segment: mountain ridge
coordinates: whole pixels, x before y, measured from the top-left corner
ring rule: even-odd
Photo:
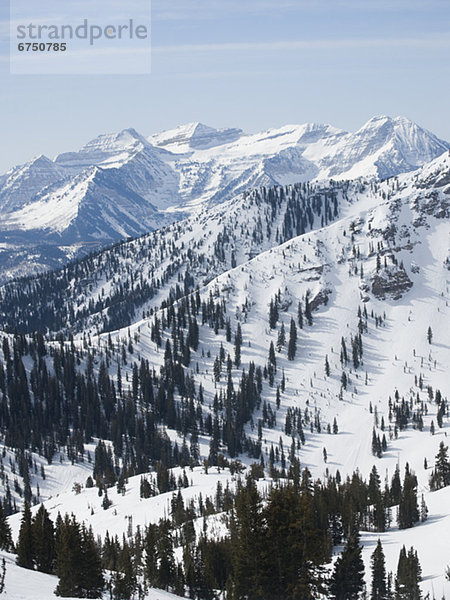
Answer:
[[[383,117],[372,118],[354,134],[323,124],[288,125],[256,134],[246,134],[236,129],[218,130],[199,123],[193,123],[145,138],[131,127],[115,134],[103,134],[84,145],[79,151],[60,154],[52,161],[42,155],[0,177],[0,206],[3,216],[0,226],[0,281],[45,268],[45,255],[48,254],[48,267],[56,267],[54,255],[72,257],[94,243],[100,246],[141,234],[230,199],[252,188],[320,180],[365,178],[374,181],[415,169],[449,149],[450,145],[403,117]],[[93,210],[81,210],[88,204]]]

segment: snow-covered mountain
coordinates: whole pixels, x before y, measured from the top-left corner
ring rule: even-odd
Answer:
[[[210,206],[224,202],[247,190],[264,185],[287,184],[332,178],[338,180],[362,177],[377,180],[415,169],[443,153],[450,145],[405,118],[376,117],[355,133],[348,133],[327,125],[311,124],[286,126],[257,134],[246,135],[239,129],[216,130],[196,122],[145,138],[133,129],[97,137],[78,151],[61,154],[52,161],[42,156],[0,177],[0,208],[2,215],[0,226],[0,280],[55,266],[89,249],[149,231]]]
[[[371,554],[379,537],[384,545],[388,570],[395,571],[401,546],[416,547],[422,567],[423,591],[449,595],[450,585],[444,574],[450,559],[447,548],[449,487],[431,492],[429,478],[439,446],[448,434],[449,286],[450,152],[446,152],[419,169],[381,182],[368,180],[307,183],[253,190],[137,239],[124,242],[56,272],[0,287],[0,313],[2,330],[17,328],[35,346],[26,354],[24,341],[17,335],[35,396],[40,396],[38,363],[46,362],[47,376],[62,367],[55,350],[65,348],[65,359],[73,352],[79,369],[91,368],[101,389],[107,372],[117,388],[125,387],[126,411],[148,409],[137,391],[145,364],[155,379],[169,361],[168,342],[178,370],[187,382],[182,393],[180,382],[172,388],[171,405],[186,420],[189,394],[193,394],[192,410],[203,415],[198,430],[199,463],[210,456],[212,435],[207,429],[207,417],[216,417],[220,451],[227,455],[236,450],[227,436],[227,415],[223,403],[229,390],[236,392],[234,410],[238,412],[243,375],[261,367],[261,400],[244,424],[245,441],[237,454],[246,466],[258,460],[267,466],[276,448],[275,466],[280,469],[295,457],[321,481],[339,473],[342,480],[356,470],[366,479],[375,464],[382,481],[390,482],[397,465],[403,474],[406,464],[417,474],[418,492],[428,507],[429,519],[405,530],[396,527],[396,505],[391,508],[392,525],[386,532],[363,527],[361,540],[368,582]],[[140,496],[140,474],[129,478],[124,492],[112,487],[108,491],[112,506],[104,510],[97,489],[84,486],[90,467],[87,461],[71,466],[68,457],[45,468],[49,476],[42,482],[39,466],[47,460],[35,454],[31,485],[35,494],[39,483],[41,497],[54,520],[59,512],[73,512],[103,537],[107,531],[121,537],[137,530],[171,512],[172,492],[144,499]],[[234,490],[237,476],[227,469],[203,466],[188,472],[191,485],[179,491],[187,504],[215,494],[218,482]],[[158,426],[164,437],[179,448],[195,445],[192,431],[184,432],[182,418]],[[195,530],[220,538],[227,530],[223,514],[195,518]],[[55,352],[32,359],[39,341],[28,335],[37,329],[50,332],[48,344]],[[198,321],[198,345],[182,356],[181,341],[188,343],[193,317]],[[297,341],[294,357],[288,355],[288,339],[292,322],[296,323]],[[5,471],[12,479],[13,452],[6,450]],[[374,434],[387,443],[377,456],[373,449]],[[236,333],[241,329],[240,365],[235,359]],[[19,570],[10,565],[11,586],[18,585]],[[18,535],[20,515],[10,517],[14,535]],[[257,485],[266,490],[272,480],[266,474]],[[148,413],[156,413],[156,391]],[[300,426],[292,427],[293,415],[299,415]],[[18,504],[22,501],[16,489],[11,491]],[[182,546],[177,547],[177,560],[182,561]],[[13,341],[14,335],[1,333],[0,337]],[[183,470],[179,467],[172,470],[177,478]],[[57,582],[47,579],[46,589]],[[79,376],[76,390],[83,387]],[[154,471],[147,476],[156,481]]]

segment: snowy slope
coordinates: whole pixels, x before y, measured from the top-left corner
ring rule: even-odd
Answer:
[[[450,520],[447,510],[449,489],[433,493],[428,491],[429,470],[424,470],[424,457],[432,466],[440,440],[445,438],[449,428],[448,416],[434,437],[430,433],[431,420],[436,424],[437,407],[428,397],[428,385],[448,396],[448,367],[450,356],[447,331],[450,314],[448,303],[448,223],[449,211],[447,178],[450,162],[448,155],[428,166],[416,177],[407,176],[386,183],[382,189],[386,197],[382,202],[376,194],[363,193],[360,204],[347,206],[347,215],[337,222],[262,253],[243,265],[220,275],[201,290],[202,298],[219,293],[225,300],[228,314],[233,315],[233,329],[239,320],[243,331],[242,361],[245,367],[251,360],[261,365],[266,362],[269,342],[275,342],[280,325],[272,332],[267,325],[268,300],[281,290],[284,309],[280,319],[288,329],[290,316],[296,316],[296,303],[309,289],[313,300],[327,294],[329,302],[320,305],[314,316],[314,324],[299,331],[298,352],[293,362],[287,360],[285,348],[277,356],[277,381],[284,369],[286,384],[275,428],[263,427],[263,452],[267,460],[271,443],[277,444],[281,435],[285,449],[290,447],[291,438],[282,432],[287,408],[297,407],[320,415],[322,432],[306,433],[306,443],[298,453],[303,466],[308,466],[316,477],[322,478],[338,469],[343,477],[357,469],[366,477],[375,463],[381,477],[391,477],[396,465],[403,471],[406,461],[418,475],[420,493],[424,493],[430,512],[429,521],[412,529],[400,532],[395,526],[381,537],[386,552],[388,569],[395,571],[399,550],[403,544],[417,548],[423,570],[423,590],[449,594],[450,588],[443,574],[450,559],[445,543]],[[357,370],[348,367],[349,385],[340,398],[342,367],[339,360],[340,339],[356,333],[358,325],[357,307],[365,305],[368,312],[367,331],[364,335],[363,365]],[[389,418],[388,400],[397,390],[400,395],[427,404],[428,412],[422,433],[409,426],[395,438]],[[213,361],[220,343],[232,354],[232,345],[202,326],[200,347],[195,358],[201,365],[195,381],[203,385],[207,404],[217,389],[212,377]],[[384,297],[374,292],[377,273],[375,252],[370,249],[382,243],[381,259],[388,259],[380,273],[388,279],[403,271],[411,282],[399,291],[393,284],[385,289]],[[158,367],[162,360],[149,337],[148,324],[144,319],[130,329],[139,337],[134,349]],[[371,435],[376,419],[369,409],[370,403],[385,420],[388,448],[380,460],[371,453]],[[369,557],[379,535],[367,533],[362,538],[368,574]],[[265,385],[264,398],[275,407],[275,389]],[[339,425],[339,434],[326,434],[326,427],[335,417]],[[429,325],[434,333],[433,344],[427,343],[426,332]],[[324,372],[325,354],[329,359],[331,372],[328,378]],[[144,518],[159,512],[150,502]],[[117,515],[128,514],[117,497]],[[433,189],[420,187],[431,180],[440,183]],[[420,390],[414,380],[420,373],[425,386]],[[111,337],[125,338],[128,333],[124,330]],[[326,464],[323,459],[324,446],[329,456]],[[377,326],[376,315],[382,316],[382,323]],[[225,380],[217,386],[225,388]]]
[[[45,267],[46,259],[49,266],[55,266],[54,251],[66,257],[79,254],[79,243],[103,244],[147,232],[209,206],[227,201],[244,191],[264,185],[284,185],[313,180],[367,177],[375,180],[413,170],[441,154],[450,145],[405,118],[375,117],[355,133],[348,133],[328,125],[314,124],[290,125],[247,136],[239,129],[218,130],[199,123],[192,123],[146,138],[130,128],[115,134],[100,135],[76,152],[63,153],[52,161],[42,156],[0,177],[0,207],[3,213],[0,225],[0,243],[4,244],[0,257],[0,281]],[[20,255],[28,247],[26,265]],[[49,245],[55,250],[42,250]],[[62,247],[70,245],[68,252]]]
[[[375,464],[382,480],[391,478],[397,463],[403,473],[406,463],[415,471],[430,512],[427,522],[400,532],[394,524],[386,534],[362,533],[367,570],[376,539],[381,537],[389,570],[395,571],[400,547],[415,545],[423,568],[423,592],[450,593],[450,585],[443,575],[450,558],[446,543],[450,527],[448,508],[450,488],[430,493],[428,479],[440,441],[446,441],[450,423],[447,413],[440,428],[437,424],[438,407],[429,391],[441,390],[444,400],[449,401],[449,279],[450,155],[448,151],[418,170],[383,182],[360,182],[299,187],[298,191],[311,201],[320,197],[321,213],[303,233],[279,238],[289,216],[288,200],[294,188],[284,188],[282,199],[262,192],[247,194],[180,222],[92,258],[88,277],[71,279],[61,297],[85,307],[113,294],[114,290],[129,281],[140,285],[157,277],[161,282],[157,294],[142,304],[129,327],[97,335],[103,314],[91,313],[73,342],[81,349],[87,344],[85,334],[90,333],[97,360],[108,355],[110,374],[114,378],[121,352],[110,352],[132,340],[134,348],[122,370],[123,381],[131,382],[133,363],[145,358],[158,372],[165,355],[150,338],[154,315],[146,313],[151,307],[160,318],[168,313],[164,302],[177,282],[182,286],[187,272],[199,286],[201,301],[223,301],[234,332],[240,323],[243,336],[241,364],[248,372],[250,361],[263,368],[267,364],[270,341],[276,345],[282,322],[288,332],[291,318],[297,319],[297,305],[308,294],[314,307],[313,324],[298,329],[296,360],[288,361],[286,345],[276,352],[277,369],[273,387],[264,379],[262,396],[277,416],[273,427],[262,425],[261,446],[266,465],[272,444],[277,447],[281,439],[287,455],[293,439],[284,431],[288,409],[299,409],[321,425],[309,428],[310,420],[304,422],[305,444],[294,448],[303,468],[307,466],[317,479],[332,474],[350,475],[357,468],[365,478]],[[124,496],[111,488],[112,506],[104,512],[96,490],[83,488],[78,495],[65,485],[58,495],[57,486],[45,504],[54,517],[57,512],[75,511],[103,535],[106,530],[121,534],[133,527],[155,521],[168,510],[169,493],[144,500],[139,499],[139,477],[129,479]],[[223,328],[216,332],[206,322],[200,325],[200,344],[187,371],[203,389],[205,410],[210,410],[216,392],[227,388],[226,376],[215,382],[214,363],[221,347],[233,356],[233,342],[227,342]],[[197,468],[187,473],[193,484],[182,491],[186,499],[214,493],[217,481],[235,483],[228,472]],[[425,406],[422,431],[411,419],[406,428],[397,431],[388,413],[397,393],[416,410]],[[372,430],[386,436],[387,448],[379,459],[371,453]],[[362,328],[362,363],[356,367],[351,358],[351,341]],[[269,301],[277,295],[279,299],[279,323],[271,330],[268,321]],[[245,427],[250,439],[258,440],[258,422],[263,416],[260,408]],[[338,213],[328,220],[324,218],[325,198],[337,200]],[[209,439],[203,434],[199,440],[202,459],[208,456]],[[276,391],[284,372],[286,387],[276,408]],[[349,350],[350,360],[343,364],[340,355],[343,337]],[[233,366],[232,383],[237,387],[242,372]],[[171,441],[183,441],[177,431],[168,430]],[[17,535],[20,516],[13,516],[10,521]],[[336,418],[338,434],[326,432]],[[342,386],[342,371],[347,372],[347,389]],[[426,336],[429,326],[434,333],[431,344]],[[170,328],[163,332],[164,341],[171,338]],[[331,370],[328,376],[324,369],[326,357]],[[84,484],[84,473],[80,470],[78,482]],[[67,319],[65,326],[69,330],[74,324]],[[247,464],[254,460],[241,456]]]
[[[50,600],[60,598],[60,596],[56,596],[54,592],[58,583],[58,579],[55,575],[50,575],[40,572],[28,570],[20,567],[15,564],[16,556],[0,550],[0,560],[5,558],[6,567],[5,588],[2,596],[7,600]],[[163,590],[150,589],[145,596],[144,600],[177,600],[179,597]],[[105,594],[105,598],[109,596]]]

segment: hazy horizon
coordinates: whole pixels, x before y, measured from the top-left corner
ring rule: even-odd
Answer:
[[[51,158],[59,153],[78,148],[101,133],[114,132],[131,126],[145,136],[190,122],[199,121],[216,128],[237,127],[251,133],[291,123],[322,122],[353,132],[375,115],[405,116],[445,140],[450,141],[448,109],[450,59],[450,5],[447,0],[432,0],[425,5],[418,0],[389,2],[371,0],[361,3],[354,0],[249,0],[244,4],[234,0],[193,0],[188,3],[181,0],[152,0],[152,75],[46,75],[9,75],[7,6],[1,6],[0,81],[0,113],[2,117],[2,151],[0,155],[0,173],[43,153]],[[38,6],[44,15],[46,0]],[[82,0],[70,4],[78,6]]]

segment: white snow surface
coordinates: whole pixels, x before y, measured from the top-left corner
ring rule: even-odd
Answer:
[[[192,123],[146,138],[131,128],[116,134],[103,134],[91,141],[77,152],[69,152],[59,155],[52,161],[43,156],[0,177],[0,206],[6,212],[1,229],[65,231],[78,217],[79,208],[90,188],[89,183],[93,167],[100,167],[110,189],[122,198],[125,189],[137,194],[150,214],[144,220],[134,205],[127,214],[131,221],[142,220],[141,233],[156,226],[149,203],[160,211],[177,212],[192,212],[229,199],[243,191],[262,185],[287,184],[317,179],[353,179],[359,177],[382,178],[413,170],[435,158],[450,147],[447,143],[405,118],[375,117],[354,133],[348,133],[328,125],[318,124],[289,125],[259,133],[248,135],[237,129],[218,130],[199,123]],[[137,235],[133,229],[125,226],[125,235]],[[101,210],[97,218],[101,223]]]
[[[375,464],[382,480],[391,478],[397,463],[403,475],[406,463],[414,470],[429,510],[428,521],[408,530],[398,530],[394,524],[386,534],[362,532],[367,577],[370,581],[370,555],[379,536],[386,555],[388,570],[395,571],[401,545],[416,547],[423,570],[422,590],[434,595],[450,594],[450,584],[443,573],[450,562],[448,539],[450,532],[450,487],[433,493],[429,489],[429,476],[441,440],[447,443],[450,421],[447,414],[440,429],[436,424],[437,405],[429,399],[428,387],[441,390],[443,398],[449,398],[449,244],[450,156],[447,152],[415,172],[376,185],[360,182],[352,188],[339,220],[276,246],[273,239],[266,239],[256,255],[250,239],[256,206],[246,206],[245,197],[230,201],[150,236],[166,246],[189,248],[190,243],[212,248],[224,222],[239,238],[237,267],[206,274],[200,291],[202,299],[223,297],[234,329],[239,321],[243,332],[242,365],[247,369],[251,360],[262,367],[266,363],[270,341],[275,342],[282,321],[288,331],[291,317],[296,317],[297,303],[309,289],[312,299],[329,296],[314,313],[314,324],[298,330],[297,354],[294,361],[287,361],[286,348],[277,353],[277,378],[273,389],[264,382],[263,398],[274,407],[276,386],[284,369],[286,381],[275,429],[263,428],[263,455],[281,439],[288,452],[292,438],[284,433],[285,414],[290,406],[320,414],[322,433],[305,431],[306,441],[299,454],[302,467],[308,466],[315,478],[322,479],[338,470],[344,478],[357,468],[365,478]],[[139,496],[139,476],[129,479],[124,496],[111,489],[109,495],[114,505],[104,512],[95,488],[72,492],[73,482],[84,484],[90,466],[85,462],[66,472],[56,462],[49,470],[48,484],[42,483],[42,497],[53,518],[59,512],[72,512],[93,526],[95,533],[127,533],[131,521],[133,529],[155,521],[168,512],[169,492],[143,501]],[[206,406],[210,405],[216,391],[226,386],[225,378],[215,385],[212,366],[221,342],[232,356],[234,346],[206,325],[200,328],[200,347],[192,356],[192,365],[200,364],[194,382],[203,386]],[[389,436],[389,399],[397,392],[406,399],[425,403],[428,409],[422,432],[410,425],[396,436]],[[358,308],[366,306],[368,330],[363,337],[363,365],[357,370],[347,366],[350,383],[339,400],[342,368],[339,355],[342,336],[349,342],[358,325]],[[218,481],[235,485],[229,472],[197,467],[186,475],[193,485],[181,491],[185,499],[213,494]],[[151,319],[139,318],[129,329],[134,342],[135,361],[144,356],[155,369],[162,365],[163,352],[157,349],[150,336]],[[376,258],[378,243],[382,261],[381,274],[386,277],[404,272],[413,286],[403,289],[397,299],[387,293],[384,298],[374,292],[373,283],[377,275]],[[157,261],[158,245],[154,255],[133,258],[146,237],[129,243],[130,252],[123,265],[148,278],[153,267],[157,273],[170,256]],[[375,407],[379,421],[384,418],[388,447],[380,459],[371,455],[371,439],[375,423]],[[24,576],[11,564],[11,598],[32,598],[38,574],[29,574],[30,593],[23,591]],[[270,330],[267,321],[269,300],[280,290],[283,306],[276,330]],[[106,276],[79,301],[85,303],[120,283],[120,273],[114,273],[114,281]],[[108,345],[108,334],[93,336],[92,345],[99,351]],[[110,333],[113,344],[127,339],[129,328]],[[336,417],[340,430],[336,436],[325,431]],[[9,518],[15,537],[19,528],[20,514]],[[200,438],[201,455],[207,457],[209,439]],[[52,579],[42,578],[42,594],[49,593]],[[387,126],[384,119],[368,124],[363,130]],[[158,309],[164,290],[148,305]],[[326,354],[330,365],[330,377],[323,372]],[[246,432],[257,439],[257,429],[249,424]],[[241,371],[233,368],[233,382],[237,386]],[[130,378],[132,365],[129,361],[122,374]],[[432,326],[433,342],[428,344],[427,327]],[[212,524],[218,536],[222,530],[219,520]],[[114,355],[111,361],[111,375],[117,371]],[[422,375],[423,389],[418,388],[415,378]],[[434,436],[429,432],[432,420],[437,430]],[[323,460],[323,447],[327,447],[328,463]],[[401,121],[397,124],[399,135],[406,125]],[[177,432],[169,431],[171,439],[179,439]],[[167,597],[152,591],[151,598]],[[348,134],[329,132],[342,139]],[[82,345],[81,335],[74,342]],[[375,316],[384,318],[378,325]],[[31,482],[34,491],[38,478]],[[261,415],[255,413],[254,424]]]

